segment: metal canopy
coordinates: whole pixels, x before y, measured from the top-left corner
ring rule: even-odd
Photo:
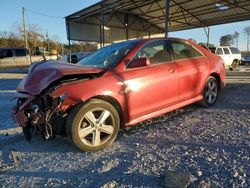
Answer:
[[[210,26],[220,24],[235,22],[239,21],[250,20],[250,0],[146,0],[104,0],[100,2],[66,17],[67,32],[68,40],[88,41],[92,41],[109,43],[128,39],[137,38],[149,37],[153,35],[170,31],[176,31]],[[168,22],[168,26],[164,24]],[[167,16],[166,13],[170,12]]]

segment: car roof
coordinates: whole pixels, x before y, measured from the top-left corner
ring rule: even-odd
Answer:
[[[145,41],[145,42],[157,40],[171,40],[186,41],[190,41],[185,39],[173,37],[165,37],[167,38],[163,37],[158,37],[160,38],[156,38],[142,39],[138,40],[141,41]]]
[[[223,48],[235,48],[239,49],[237,47],[233,46],[219,46],[215,48],[220,48],[218,47]]]

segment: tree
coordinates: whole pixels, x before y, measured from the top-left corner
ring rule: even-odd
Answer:
[[[38,25],[34,24],[29,24],[27,30],[27,34],[28,42],[31,55],[32,54],[34,54],[36,47],[40,46],[42,44],[41,41],[43,40],[44,36],[44,35],[40,33],[41,29]]]
[[[230,34],[223,36],[220,38],[220,45],[223,46],[230,46],[233,42],[233,36]]]
[[[239,35],[240,35],[236,30],[233,35],[233,37],[236,41],[236,45],[238,49],[238,43]]]
[[[250,40],[249,42],[250,36],[250,26],[248,26],[243,29],[245,30],[243,30],[247,37],[247,52],[249,52],[249,44]]]
[[[19,37],[18,34],[12,32],[8,32],[4,31],[6,32],[0,32],[0,47],[3,48],[7,48],[20,47],[24,47],[22,41]]]
[[[39,25],[35,24],[28,24],[27,30],[28,42],[29,46],[30,54],[34,55],[34,54],[38,55],[41,49],[42,50],[46,50],[49,52],[53,49],[57,50],[60,54],[68,54],[69,52],[69,46],[62,43],[60,41],[59,37],[56,35],[49,35],[48,32],[43,32]],[[22,25],[17,22],[15,22],[12,27],[11,29],[13,32],[0,31],[0,47],[3,48],[21,48],[25,47],[25,43],[23,35],[23,29]],[[71,47],[72,51],[72,52],[76,52],[95,51],[97,48],[97,43],[85,42],[74,42]]]
[[[209,42],[208,46],[207,45],[207,43],[203,42],[198,43],[199,45],[208,47],[208,48],[213,47],[215,47],[215,45],[210,43]]]

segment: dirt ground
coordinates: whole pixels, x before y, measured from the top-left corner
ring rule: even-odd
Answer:
[[[161,187],[166,171],[185,172],[190,172],[195,180],[197,185],[201,187],[210,181],[218,187],[250,187],[250,68],[240,67],[237,72],[228,74],[228,85],[221,93],[216,105],[207,109],[192,105],[167,114],[158,118],[146,121],[134,127],[121,130],[117,139],[114,144],[104,150],[92,153],[83,152],[78,150],[69,142],[67,138],[59,137],[50,141],[45,141],[38,136],[29,143],[25,141],[20,129],[16,128],[9,114],[13,103],[9,101],[17,85],[25,74],[25,70],[0,73],[0,187],[108,187]]]

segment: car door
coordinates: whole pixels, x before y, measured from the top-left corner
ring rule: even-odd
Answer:
[[[215,53],[221,57],[224,61],[226,64],[226,59],[225,58],[223,49],[219,47],[219,48],[216,49]]]
[[[201,91],[203,88],[204,83],[208,76],[209,72],[209,60],[205,55],[192,45],[190,43],[182,41],[172,40],[171,39],[170,43],[173,54],[177,67],[179,75],[178,74],[179,82],[179,102],[182,102],[191,99],[200,95]]]
[[[158,40],[154,41],[151,41],[138,51],[134,58],[150,58],[151,64],[147,66],[135,68],[129,68],[129,64],[124,73],[125,92],[126,92],[128,112],[129,118],[132,119],[151,113],[177,103],[178,101],[178,74],[176,70],[176,65],[172,60],[170,52],[165,40]]]
[[[29,57],[25,49],[16,49],[14,50],[15,52],[15,62],[17,67],[26,67],[30,65],[30,62]]]
[[[14,60],[13,53],[12,49],[3,49],[1,50],[0,51],[0,68],[11,68],[16,67],[15,61]]]

